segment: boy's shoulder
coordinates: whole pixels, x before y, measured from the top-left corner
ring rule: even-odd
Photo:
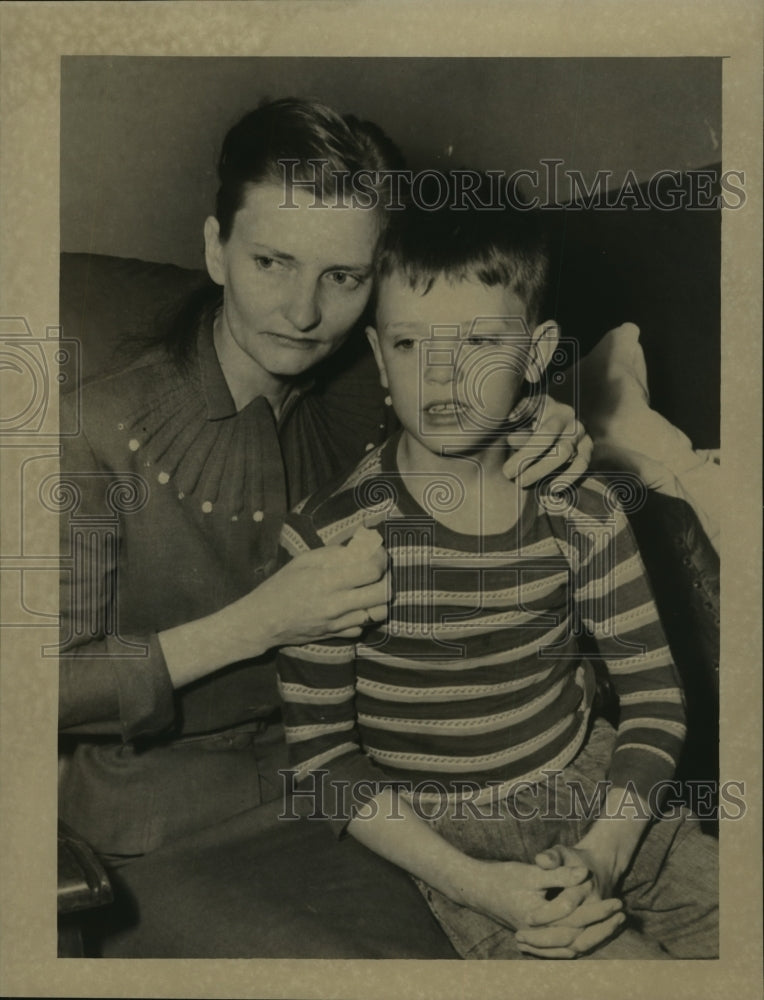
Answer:
[[[629,473],[609,473],[600,472],[588,474],[576,482],[567,483],[559,490],[540,493],[541,504],[549,515],[566,519],[582,517],[600,522],[611,522],[615,519],[620,520],[628,512],[639,507],[646,493],[646,488],[637,477]]]
[[[296,505],[287,517],[285,531],[291,529],[301,534],[308,548],[320,545],[342,544],[352,536],[359,526],[371,527],[382,522],[389,509],[391,493],[385,489],[384,454],[393,442],[392,438],[367,453],[351,471],[339,475]]]

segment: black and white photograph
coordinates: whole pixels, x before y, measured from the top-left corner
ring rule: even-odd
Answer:
[[[627,45],[612,21],[599,26],[612,43],[581,45],[585,19],[562,4],[481,4],[443,5],[283,3],[70,5],[86,31],[77,45],[69,32],[24,102],[23,75],[6,71],[2,119],[10,131],[0,372],[3,509],[2,596],[6,826],[16,894],[26,895],[24,946],[46,964],[7,974],[15,995],[253,996],[498,996],[517,985],[539,998],[555,990],[651,998],[716,995],[724,982],[746,997],[760,978],[760,849],[760,613],[744,604],[760,589],[758,495],[760,387],[760,141],[750,129],[760,94],[742,95],[761,46],[729,54],[730,18],[717,49],[706,17],[693,44]],[[56,152],[39,183],[29,184],[33,102],[47,107]],[[33,53],[29,28],[52,4],[13,4],[4,50]],[[115,40],[128,12],[146,19],[132,43]],[[678,39],[679,6],[667,11],[665,39]],[[363,42],[387,8],[388,37]],[[29,224],[17,259],[9,231]],[[22,747],[33,742],[39,789]],[[555,26],[548,45],[529,22]],[[253,41],[225,35],[251,22]],[[741,2],[740,25],[762,19]],[[155,21],[164,43],[146,41]]]

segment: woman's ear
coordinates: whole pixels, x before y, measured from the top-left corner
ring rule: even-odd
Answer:
[[[376,329],[371,326],[367,326],[365,331],[370,344],[379,370],[381,383],[384,388],[389,388],[387,374],[379,342],[379,338]]]
[[[205,259],[207,270],[210,277],[215,283],[221,286],[225,285],[225,270],[223,262],[223,246],[220,239],[219,221],[213,216],[209,216],[206,220],[204,225]]]
[[[536,327],[531,336],[531,344],[525,378],[528,382],[535,383],[540,381],[551,359],[559,340],[559,327],[555,321],[546,321]]]

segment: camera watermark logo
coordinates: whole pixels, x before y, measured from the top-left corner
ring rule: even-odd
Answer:
[[[40,484],[39,500],[45,509],[68,518],[68,548],[61,552],[61,617],[65,627],[59,643],[43,646],[43,655],[54,656],[71,645],[106,638],[110,640],[109,657],[148,656],[148,646],[122,638],[119,633],[118,608],[119,575],[118,571],[119,521],[121,516],[136,513],[145,507],[149,498],[149,485],[143,477],[133,473],[82,472],[50,476]],[[103,657],[103,650],[96,646],[91,652],[86,645],[77,654],[81,657]]]
[[[148,501],[149,485],[142,476],[127,472],[60,471],[61,456],[69,438],[79,435],[81,419],[80,392],[81,354],[79,341],[63,337],[60,327],[48,326],[43,337],[35,336],[25,317],[0,317],[0,447],[3,463],[2,492],[3,532],[0,544],[0,587],[2,591],[2,626],[6,628],[43,628],[60,631],[61,642],[42,643],[42,656],[58,656],[62,646],[85,643],[93,638],[109,638],[110,656],[146,656],[148,647],[121,639],[118,618],[119,575],[116,555],[119,542],[119,519],[139,512]],[[57,406],[61,394],[67,394],[66,405]]]
[[[0,398],[0,435],[26,435],[67,434],[76,433],[77,426],[59,427],[58,415],[51,403],[54,385],[61,391],[66,391],[77,383],[80,369],[80,345],[76,340],[62,338],[60,327],[47,327],[45,338],[35,338],[26,320],[22,317],[0,318],[0,382],[3,388]]]

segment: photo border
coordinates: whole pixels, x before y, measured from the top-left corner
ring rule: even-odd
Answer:
[[[0,876],[2,887],[0,994],[20,996],[243,997],[493,997],[521,991],[528,996],[644,998],[761,995],[761,445],[761,14],[758,3],[652,2],[633,3],[550,0],[463,3],[347,0],[199,3],[6,3],[0,12],[3,55],[0,71],[3,145],[0,173],[3,224],[1,241],[3,315],[24,315],[34,335],[42,337],[58,316],[60,56],[65,55],[270,55],[723,56],[723,169],[745,170],[746,207],[722,215],[722,448],[726,488],[722,524],[721,777],[746,781],[746,819],[721,825],[721,958],[711,962],[618,963],[617,969],[588,962],[473,963],[424,961],[150,960],[57,959],[55,955],[56,689],[54,661],[40,656],[41,633],[32,628],[4,630],[0,682],[0,748],[3,768]],[[41,519],[34,545],[56,552],[55,526]]]

